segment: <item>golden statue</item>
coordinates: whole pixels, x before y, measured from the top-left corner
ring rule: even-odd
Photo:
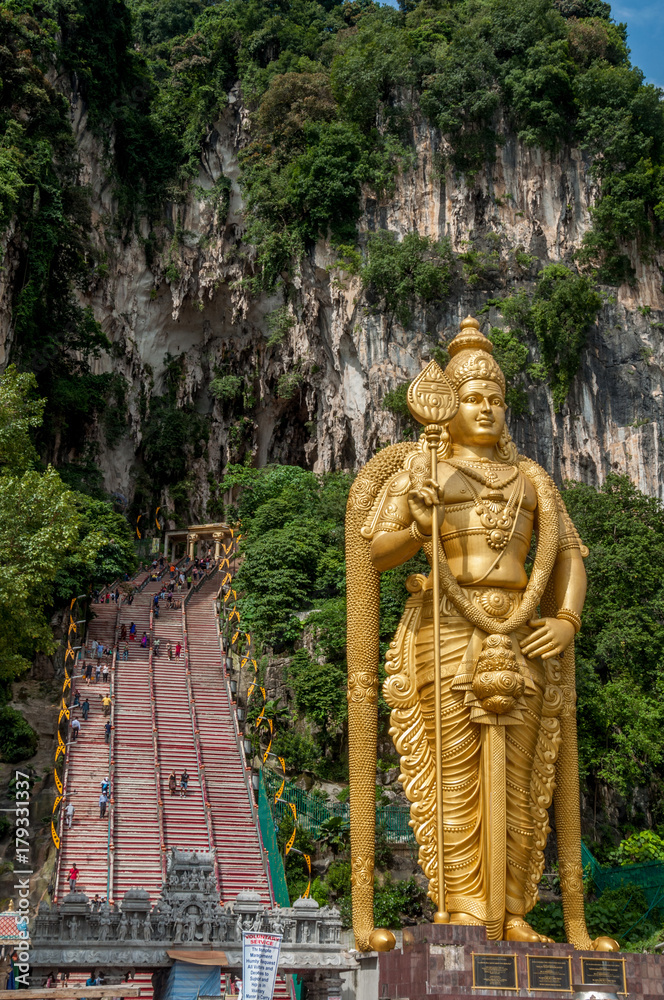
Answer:
[[[536,903],[548,831],[548,809],[555,791],[560,878],[567,938],[578,949],[617,950],[611,938],[590,939],[584,918],[573,638],[579,629],[586,590],[585,550],[552,480],[538,464],[518,454],[505,424],[505,379],[476,320],[468,316],[449,348],[451,359],[444,372],[434,360],[409,387],[408,405],[425,430],[418,443],[399,443],[380,451],[359,474],[349,496],[346,524],[348,591],[348,674],[353,929],[359,950],[393,948],[394,934],[373,924],[373,900],[380,573],[405,562],[423,548],[433,572],[409,577],[406,608],[386,658],[385,699],[392,710],[390,731],[401,760],[400,780],[411,805],[411,823],[439,923],[484,925],[490,940],[545,942],[524,919]],[[538,541],[530,578],[525,569],[534,531]]]

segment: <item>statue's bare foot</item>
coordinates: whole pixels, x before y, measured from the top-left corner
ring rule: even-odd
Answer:
[[[553,939],[544,935],[538,934],[522,917],[514,917],[507,920],[504,925],[504,939],[508,941],[518,941],[530,943],[554,943]]]
[[[617,941],[607,936],[600,936],[592,941],[591,948],[596,951],[603,952],[616,952],[620,950],[620,947]]]
[[[483,921],[467,913],[458,911],[450,913],[450,924],[461,925],[483,926]]]

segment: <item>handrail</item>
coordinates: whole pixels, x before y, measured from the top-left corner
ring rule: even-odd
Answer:
[[[188,635],[185,608],[191,594],[200,587],[205,580],[215,572],[217,565],[213,565],[212,569],[206,572],[193,588],[188,591],[183,600],[181,609],[186,684],[188,701],[201,788],[203,797],[204,810],[209,847],[213,857],[213,863],[217,888],[221,898],[223,897],[221,879],[214,834],[205,767],[203,759],[190,666],[189,657]]]
[[[114,834],[115,826],[115,687],[115,674],[117,663],[117,656],[120,610],[120,603],[117,607],[111,667],[109,679],[109,696],[111,700],[111,711],[110,715],[111,729],[109,740],[109,763],[108,768],[109,792],[109,812],[107,858],[107,900],[110,906],[113,901],[113,887],[115,852]]]
[[[59,887],[59,880],[61,868],[63,828],[64,824],[64,810],[61,805],[66,801],[69,775],[70,756],[67,750],[70,737],[70,724],[73,698],[74,694],[74,683],[76,660],[74,660],[70,679],[69,702],[69,715],[66,719],[66,733],[64,757],[64,767],[62,783],[62,793],[58,818],[58,839],[57,856],[54,886],[52,897],[53,902],[57,902]],[[54,768],[54,773],[57,767],[57,759]],[[66,670],[66,658],[65,660],[65,672]]]
[[[149,624],[150,642],[148,654],[148,670],[151,710],[155,779],[155,785],[157,797],[158,824],[160,843],[160,855],[163,884],[165,885],[167,880],[167,851],[165,839],[161,775],[157,729],[155,688],[154,683],[153,652],[154,632],[154,613],[152,604],[150,610]]]
[[[247,774],[253,769],[247,766],[244,753],[237,716],[237,708],[233,700],[228,676],[227,659],[228,654],[224,651],[219,616],[214,614],[222,666],[222,676],[228,700],[237,750],[242,766],[245,784],[253,821],[257,832],[263,866],[267,877],[271,901],[274,906],[274,893],[268,855],[263,841],[252,786]]]

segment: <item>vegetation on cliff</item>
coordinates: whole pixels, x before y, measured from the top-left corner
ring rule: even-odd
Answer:
[[[29,667],[35,652],[53,652],[55,645],[49,619],[54,605],[82,593],[94,581],[108,581],[134,567],[135,559],[129,525],[109,504],[70,490],[53,467],[40,465],[31,435],[41,427],[44,401],[36,395],[36,378],[11,366],[0,377],[0,579],[0,703],[5,700],[12,681]]]
[[[248,109],[239,155],[247,225],[235,250],[250,291],[281,289],[289,320],[298,295],[293,273],[321,237],[336,247],[339,275],[360,274],[367,308],[407,327],[421,312],[433,334],[444,301],[479,286],[501,299],[504,325],[494,336],[515,369],[510,399],[517,413],[526,406],[525,380],[549,382],[557,408],[563,404],[600,301],[593,283],[633,280],[636,258],[648,259],[662,246],[664,125],[660,93],[631,65],[624,32],[602,0],[403,0],[398,10],[363,0],[119,0],[4,0],[0,14],[2,89],[0,96],[0,224],[6,237],[12,278],[12,356],[21,369],[35,372],[46,406],[39,451],[54,462],[73,464],[71,484],[95,493],[95,440],[114,444],[127,432],[127,382],[112,370],[112,347],[81,296],[103,287],[114,240],[141,239],[147,260],[170,281],[178,281],[177,249],[184,236],[177,209],[197,181],[201,154],[231,95]],[[472,183],[510,135],[549,153],[568,146],[580,148],[598,185],[591,228],[574,260],[541,261],[493,231],[470,235],[467,249],[459,254],[414,232],[398,243],[395,233],[358,231],[362,196],[388,200],[398,173],[416,166],[415,135],[428,127],[440,172],[452,169]],[[169,386],[150,403],[148,385],[141,416],[147,421],[136,510],[169,489],[174,507],[187,507],[189,467],[204,450],[209,417]],[[83,97],[87,126],[100,138],[117,201],[115,215],[92,226],[89,193],[81,182],[65,89],[70,87]],[[229,429],[229,457],[236,459],[252,444],[254,397]],[[311,377],[300,369],[274,391],[289,400]],[[213,193],[221,226],[231,181],[221,176]],[[174,465],[153,458],[175,440],[181,456]],[[269,345],[279,352],[284,337],[270,334]]]

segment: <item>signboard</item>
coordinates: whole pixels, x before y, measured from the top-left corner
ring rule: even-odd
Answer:
[[[600,958],[581,958],[582,978],[582,984],[605,985],[617,986],[620,993],[627,993],[624,959]]]
[[[528,978],[528,990],[541,990],[561,992],[572,992],[572,974],[571,957],[527,956]]]
[[[243,931],[243,1000],[272,1000],[277,972],[282,935],[278,934],[249,931]]]
[[[510,990],[518,990],[516,955],[490,954],[473,954],[473,989],[500,988]]]

